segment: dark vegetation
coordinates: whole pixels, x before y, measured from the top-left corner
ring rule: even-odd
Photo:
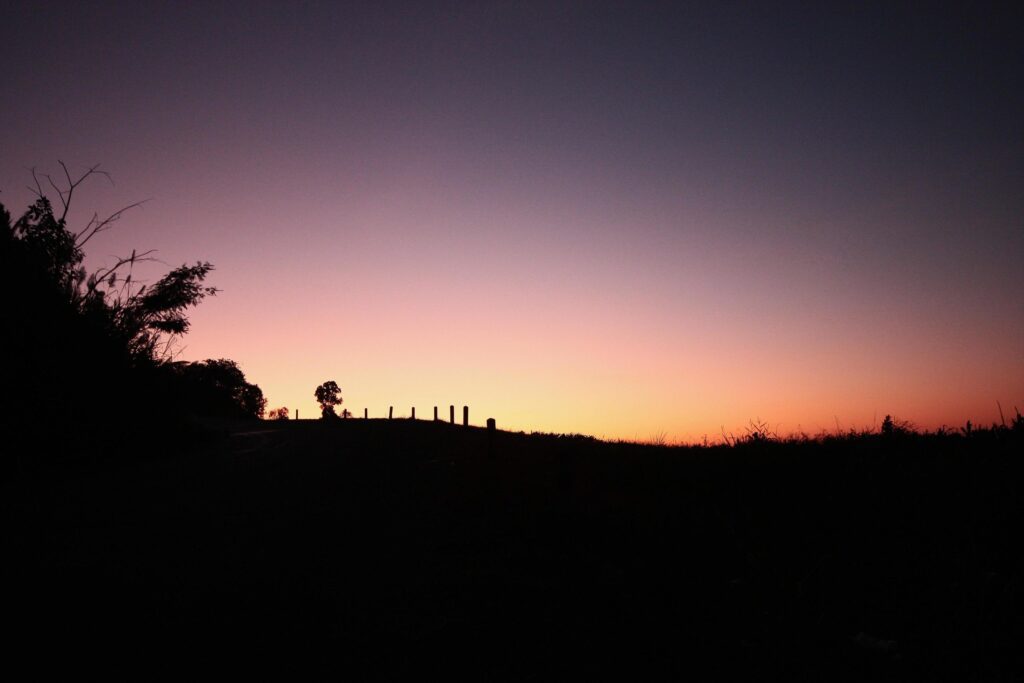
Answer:
[[[44,459],[92,458],[128,454],[134,458],[170,446],[175,436],[195,432],[194,416],[262,417],[265,401],[258,386],[248,383],[237,365],[227,359],[188,363],[173,361],[173,341],[189,329],[187,311],[218,291],[204,283],[214,266],[204,261],[175,268],[153,283],[139,282],[135,267],[155,260],[152,252],[134,252],[90,273],[83,265],[85,244],[112,227],[134,204],[103,219],[96,215],[77,231],[68,226],[68,215],[75,192],[87,179],[105,175],[94,166],[76,180],[62,163],[64,183],[34,173],[36,200],[17,220],[0,204],[0,281],[6,294],[3,309],[5,329],[0,350],[4,381],[0,409],[7,439],[31,439],[37,452],[16,464],[32,466]],[[59,204],[58,211],[44,192],[42,179],[46,180]]]
[[[176,364],[166,352],[169,337],[188,331],[185,311],[215,291],[204,284],[211,265],[181,266],[145,289],[130,279],[138,253],[90,276],[82,268],[82,246],[113,219],[72,234],[41,195],[14,224],[3,211],[0,249],[10,331],[4,335],[4,416],[8,466],[0,500],[6,527],[3,570],[7,661],[30,663],[37,678],[53,663],[108,664],[134,653],[149,653],[145,673],[242,653],[236,663],[303,647],[302,663],[319,662],[366,679],[432,679],[453,671],[480,680],[600,678],[876,681],[883,680],[1016,680],[1022,585],[1021,505],[1024,422],[1018,411],[1007,424],[923,433],[887,416],[877,432],[781,439],[762,422],[719,445],[672,447],[602,442],[585,437],[517,434],[413,420],[289,420],[283,407],[259,423],[266,401],[231,360]],[[196,415],[220,416],[218,439],[181,438]],[[332,380],[315,389],[324,418],[334,418],[341,392]],[[100,457],[108,448],[140,456],[158,447],[174,457]],[[68,175],[63,214],[76,183]]]
[[[343,400],[340,395],[341,391],[335,380],[330,380],[318,386],[314,391],[314,396],[321,408],[323,419],[329,419],[337,417],[335,410],[336,406],[341,404]]]
[[[15,524],[8,548],[18,598],[7,605],[24,643],[169,649],[179,659],[242,648],[247,657],[301,647],[311,659],[367,677],[430,677],[454,670],[486,680],[587,676],[727,677],[822,680],[1011,680],[1016,672],[1022,572],[1020,491],[1024,423],[1018,418],[1011,427],[963,432],[867,434],[788,441],[749,436],[730,446],[675,448],[606,443],[582,437],[513,434],[425,421],[352,420],[270,421],[237,429],[230,438],[165,459],[97,472],[28,477],[4,493],[4,516]]]

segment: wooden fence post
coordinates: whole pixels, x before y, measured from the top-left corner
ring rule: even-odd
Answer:
[[[494,418],[487,418],[487,430],[490,432],[494,432],[496,429],[496,422]]]
[[[463,406],[463,425],[468,427],[469,423],[469,406]]]
[[[438,421],[438,407],[434,405],[433,412],[433,419],[435,422]]]
[[[451,404],[450,409],[450,420],[451,424],[455,424],[455,406]]]
[[[368,419],[368,408],[364,408],[364,419]]]
[[[416,419],[416,409],[417,408],[413,407],[411,409],[411,419],[414,420]]]
[[[389,410],[388,419],[391,420],[393,416],[393,406],[389,406]]]

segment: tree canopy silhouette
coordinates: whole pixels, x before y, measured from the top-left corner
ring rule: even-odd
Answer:
[[[227,359],[209,360],[190,363],[174,363],[173,368],[179,377],[184,400],[193,412],[204,415],[226,417],[263,417],[266,404],[266,400],[261,389],[256,385],[247,382],[244,374],[235,362]]]
[[[332,380],[319,385],[314,391],[314,395],[321,408],[323,418],[327,419],[337,417],[334,408],[336,406],[342,404],[343,400],[340,395],[341,391],[336,382]]]

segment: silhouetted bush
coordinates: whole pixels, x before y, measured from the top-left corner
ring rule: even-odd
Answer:
[[[181,393],[189,411],[198,415],[217,417],[263,417],[266,401],[260,388],[246,381],[245,375],[234,361],[223,359],[215,360],[210,359],[200,362],[170,364],[177,377]]]
[[[914,431],[913,425],[906,421],[900,420],[896,420],[890,415],[886,415],[882,423],[880,430],[883,436],[890,437],[906,435]]]
[[[77,233],[66,224],[72,195],[85,179],[101,173],[94,167],[75,180],[64,166],[67,187],[60,188],[49,178],[61,205],[58,214],[35,174],[37,198],[16,221],[0,204],[0,282],[6,295],[2,302],[6,332],[0,341],[4,381],[0,411],[14,436],[30,435],[36,451],[52,451],[63,455],[161,448],[170,440],[148,438],[157,429],[182,434],[182,420],[190,413],[212,411],[217,414],[260,414],[265,402],[258,387],[247,382],[232,361],[210,361],[200,364],[171,363],[172,341],[189,330],[187,311],[218,290],[203,283],[214,267],[206,262],[182,265],[148,286],[133,278],[135,265],[153,260],[151,252],[134,252],[90,273],[85,269],[83,247],[96,235],[112,227],[131,206],[102,219],[95,216]]]

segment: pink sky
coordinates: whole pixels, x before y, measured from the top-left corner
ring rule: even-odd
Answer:
[[[493,416],[503,429],[588,433],[606,438],[696,440],[763,420],[784,432],[875,426],[888,413],[927,428],[994,421],[1024,403],[1023,227],[1021,90],[999,23],[892,12],[881,19],[823,9],[746,14],[711,8],[568,8],[558,12],[483,5],[458,11],[313,8],[310,17],[262,5],[243,17],[226,9],[186,6],[106,17],[101,7],[52,13],[11,10],[12,54],[31,50],[20,42],[46,30],[55,48],[6,71],[11,91],[39,94],[0,112],[0,200],[15,214],[28,203],[28,167],[56,171],[58,158],[79,169],[100,161],[117,183],[93,182],[78,195],[71,225],[139,199],[153,199],[88,246],[91,265],[135,249],[157,249],[168,266],[202,259],[216,265],[210,282],[224,291],[192,312],[193,329],[180,346],[180,359],[232,358],[275,406],[315,417],[314,387],[336,379],[349,410],[429,416],[433,406],[469,405],[476,425]]]

